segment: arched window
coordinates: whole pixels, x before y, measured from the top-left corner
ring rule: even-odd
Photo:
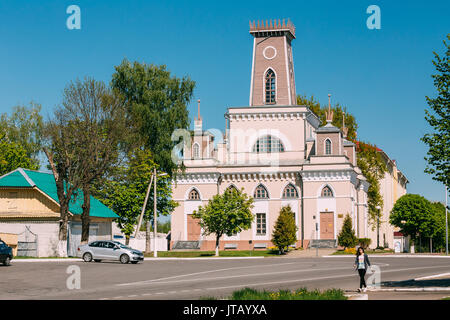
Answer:
[[[266,135],[258,139],[254,145],[252,151],[258,153],[266,153],[285,152],[284,147],[281,141],[277,138],[270,135]]]
[[[194,159],[198,159],[199,157],[199,147],[198,143],[194,143],[193,148],[193,157]]]
[[[193,189],[189,192],[188,200],[200,200],[200,195],[198,191],[195,188]]]
[[[327,155],[331,155],[331,141],[328,139],[326,139],[325,142],[325,154]]]
[[[238,189],[233,185],[231,185],[227,187],[226,191],[229,191],[234,192],[232,191],[238,192]]]
[[[298,198],[298,194],[297,190],[294,185],[290,183],[290,184],[286,186],[283,192],[283,198]]]
[[[255,190],[254,197],[256,199],[267,199],[269,198],[267,190],[263,185],[259,185]]]
[[[266,74],[265,79],[265,100],[266,104],[275,104],[275,97],[276,87],[275,89],[276,83],[275,74],[273,70],[269,69]]]
[[[329,186],[325,186],[322,190],[321,195],[321,197],[333,197],[333,194],[331,188]]]

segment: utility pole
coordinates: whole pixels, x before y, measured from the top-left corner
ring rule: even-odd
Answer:
[[[157,181],[156,166],[154,169],[154,240],[153,238],[154,244],[154,257],[157,257],[157,247],[156,243],[157,237]]]
[[[448,189],[446,185],[445,188],[445,197],[446,199],[445,204],[446,216],[445,214],[446,230],[446,255],[448,255]]]
[[[375,208],[378,210],[377,221],[377,248],[379,248],[379,234],[380,220],[381,208],[382,207],[378,206]]]

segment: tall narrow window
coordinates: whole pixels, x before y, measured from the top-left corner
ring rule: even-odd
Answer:
[[[331,188],[329,186],[325,186],[322,190],[321,195],[323,197],[333,197],[333,194]]]
[[[256,234],[259,235],[265,235],[266,233],[266,214],[264,213],[257,213],[256,216]]]
[[[198,143],[194,143],[193,148],[193,157],[194,159],[198,159],[199,157],[199,147]]]
[[[275,100],[276,84],[275,74],[273,70],[269,69],[266,74],[265,79],[265,100],[266,104],[275,104]]]
[[[292,198],[298,198],[298,195],[297,190],[293,184],[290,184],[286,186],[283,192],[283,198],[287,199]]]
[[[327,155],[331,155],[331,141],[328,139],[326,139],[325,142],[325,154]]]
[[[192,189],[189,193],[188,200],[200,200],[200,196],[198,191],[196,189]]]
[[[259,185],[255,190],[254,197],[256,199],[267,199],[269,198],[267,190],[263,185]]]

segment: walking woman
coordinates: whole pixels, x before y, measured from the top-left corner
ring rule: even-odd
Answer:
[[[366,292],[367,285],[366,284],[365,279],[365,275],[367,271],[369,266],[371,265],[367,255],[362,247],[359,247],[356,254],[355,264],[354,267],[356,267],[358,271],[360,278],[360,287],[357,292],[362,292],[360,291]]]

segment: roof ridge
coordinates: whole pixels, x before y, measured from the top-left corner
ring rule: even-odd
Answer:
[[[36,185],[34,182],[28,175],[25,171],[25,169],[21,168],[16,169],[22,174],[29,184],[33,187],[37,186]]]
[[[0,179],[1,179],[19,170],[21,168],[18,168],[1,176],[0,175]]]

